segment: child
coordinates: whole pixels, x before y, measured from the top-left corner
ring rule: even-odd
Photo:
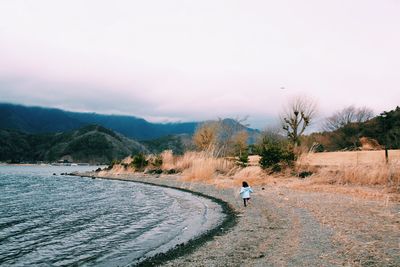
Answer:
[[[244,202],[244,205],[246,208],[247,204],[247,203],[250,199],[250,193],[253,193],[253,191],[250,186],[249,186],[247,182],[243,181],[242,184],[242,188],[240,190],[240,194]]]

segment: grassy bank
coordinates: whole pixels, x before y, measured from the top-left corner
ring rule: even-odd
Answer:
[[[162,164],[156,168],[165,173],[179,173],[182,181],[207,183],[220,187],[239,187],[244,180],[253,185],[282,185],[309,190],[325,190],[329,189],[340,192],[351,191],[356,187],[360,195],[367,195],[363,191],[374,191],[376,196],[382,197],[385,193],[400,194],[400,150],[389,151],[390,162],[385,164],[384,151],[335,152],[302,154],[298,159],[293,167],[285,169],[278,173],[274,173],[269,170],[262,169],[258,164],[259,156],[251,156],[248,166],[241,166],[232,158],[217,158],[205,152],[198,152],[190,151],[180,156],[173,155],[171,151],[166,151],[161,154]],[[127,174],[138,171],[131,164],[133,158],[127,158],[119,164],[115,164],[111,169],[101,171],[99,175],[104,176],[110,174]],[[148,172],[154,171],[155,167],[150,164],[147,168],[139,171]],[[147,161],[152,162],[151,156]]]

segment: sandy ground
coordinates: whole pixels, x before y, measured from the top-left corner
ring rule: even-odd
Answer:
[[[238,193],[239,188],[217,188],[213,185],[191,182],[182,182],[178,176],[144,177],[125,174],[114,178],[137,180],[189,189],[221,199],[229,203],[238,213],[237,225],[221,235],[217,235],[193,252],[170,261],[164,262],[163,266],[400,266],[400,204],[396,203],[378,200],[367,200],[344,194],[324,192],[309,192],[298,190],[281,185],[272,185],[256,187],[249,206],[244,208]]]

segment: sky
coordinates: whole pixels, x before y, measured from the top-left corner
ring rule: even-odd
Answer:
[[[376,113],[395,108],[400,102],[400,0],[286,0],[272,1],[266,0],[228,1],[150,0],[143,1],[123,0],[1,0],[0,5],[0,101],[35,106],[55,107],[73,111],[134,115],[156,122],[194,121],[227,117],[240,118],[247,116],[251,126],[262,129],[275,123],[285,104],[292,98],[299,95],[313,99],[318,103],[318,123],[335,111],[350,105],[371,107]]]

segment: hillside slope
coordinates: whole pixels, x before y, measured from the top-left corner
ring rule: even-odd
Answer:
[[[63,132],[73,130],[86,125],[95,124],[111,129],[133,139],[140,140],[148,140],[158,138],[164,136],[178,134],[192,134],[197,126],[197,122],[173,123],[151,123],[143,119],[132,116],[114,115],[105,115],[93,113],[86,113],[70,112],[58,109],[37,107],[28,107],[19,105],[0,103],[0,129],[10,129],[33,134],[37,133],[58,132]]]
[[[65,111],[58,109],[35,107],[28,107],[19,105],[0,103],[0,129],[9,129],[31,134],[54,132],[62,132],[74,130],[87,125],[94,124],[102,126],[122,134],[127,137],[137,140],[152,140],[170,136],[192,135],[195,131],[200,122],[168,123],[151,123],[143,119],[132,116],[114,115],[105,115],[93,113],[81,113]],[[233,129],[240,130],[248,129],[249,137],[249,143],[254,143],[260,131],[243,126],[232,119],[225,119],[221,122]]]
[[[38,134],[28,134],[13,130],[0,130],[0,161],[17,162],[35,162],[39,161],[52,162],[60,160],[66,160],[71,162],[108,163],[114,159],[120,159],[134,153],[142,151],[147,152],[147,149],[139,143],[114,132],[101,126],[94,125],[90,125],[73,131],[62,133]]]

